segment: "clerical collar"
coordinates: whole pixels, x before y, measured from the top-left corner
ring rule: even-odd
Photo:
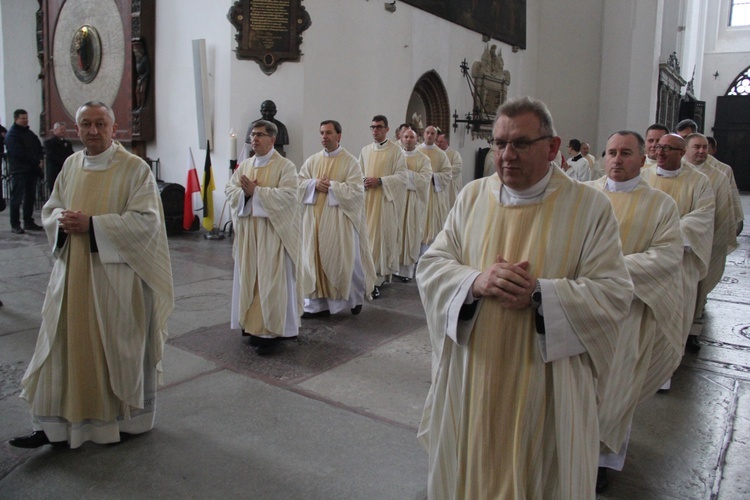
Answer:
[[[686,160],[683,160],[684,163],[693,168],[697,169],[701,169],[706,165],[706,161],[705,161],[700,164],[694,164]]]
[[[334,157],[338,156],[342,148],[339,144],[339,147],[335,150],[331,152],[328,152],[328,151],[324,149],[323,151],[323,155],[326,157]]]
[[[258,167],[262,167],[266,166],[269,162],[275,150],[275,149],[272,148],[266,155],[260,156],[256,154],[254,157],[254,166]]]
[[[500,191],[499,199],[502,204],[509,205],[528,205],[542,200],[546,189],[551,179],[554,168],[550,167],[546,175],[540,181],[528,188],[520,191],[512,189],[503,184]]]
[[[613,180],[609,178],[606,179],[605,190],[609,192],[632,192],[639,183],[641,178],[639,174],[637,176],[629,180],[620,182]]]
[[[410,157],[415,155],[419,153],[418,152],[416,148],[410,151],[404,149],[403,152],[405,156]]]
[[[84,154],[83,159],[83,168],[86,170],[108,170],[116,149],[115,141],[112,141],[109,147],[100,154],[92,156]]]
[[[427,149],[433,149],[437,148],[437,144],[429,145],[423,143],[422,145],[421,143],[421,147]]]
[[[647,156],[645,162],[644,167],[654,165],[656,165],[657,161],[656,159],[652,159]]]
[[[682,170],[682,166],[675,170],[667,170],[663,169],[657,165],[656,172],[658,176],[665,177],[676,177],[680,174]]]

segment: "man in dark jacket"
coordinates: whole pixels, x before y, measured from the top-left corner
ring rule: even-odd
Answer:
[[[36,134],[29,129],[28,122],[28,113],[22,109],[17,109],[14,113],[14,123],[10,128],[5,139],[10,177],[11,175],[10,213],[12,232],[18,234],[23,234],[27,230],[42,230],[43,228],[35,223],[33,217],[37,179],[42,175],[41,165],[43,154],[42,144]],[[23,206],[24,229],[20,223],[20,213],[21,205]]]
[[[65,122],[56,122],[52,129],[53,136],[44,141],[45,165],[45,180],[50,194],[53,189],[55,181],[61,170],[66,159],[74,152],[71,142],[63,137],[67,128]]]

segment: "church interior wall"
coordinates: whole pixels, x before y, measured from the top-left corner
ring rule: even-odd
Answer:
[[[595,0],[564,0],[557,2],[543,1],[537,2],[539,10],[539,22],[537,30],[530,23],[528,36],[537,38],[539,53],[535,76],[537,80],[537,97],[547,104],[555,121],[556,128],[563,141],[563,153],[567,158],[567,142],[574,138],[591,143],[595,148],[598,143],[596,119],[599,113],[599,83],[602,53],[602,2]]]
[[[590,142],[597,154],[604,146],[610,132],[624,128],[643,130],[655,117],[657,68],[673,52],[685,49],[694,63],[703,62],[706,71],[696,73],[697,98],[707,101],[706,124],[712,126],[716,95],[722,95],[750,51],[747,33],[721,29],[718,9],[707,9],[694,0],[559,0],[527,0],[527,48],[514,53],[506,43],[482,40],[481,35],[398,1],[394,13],[386,12],[381,1],[304,0],[303,4],[311,15],[312,25],[303,35],[301,62],[283,62],[272,76],[264,75],[255,62],[235,59],[235,31],[226,17],[233,0],[216,3],[207,15],[203,0],[159,0],[156,4],[156,64],[152,89],[156,102],[156,140],[147,145],[147,154],[162,161],[161,177],[168,182],[185,183],[187,146],[191,146],[199,170],[206,154],[198,140],[191,40],[206,38],[213,132],[212,158],[215,172],[217,213],[223,202],[223,187],[228,179],[229,131],[234,128],[240,150],[249,122],[260,117],[259,104],[267,98],[277,102],[277,118],[287,126],[291,141],[286,154],[299,167],[307,157],[320,149],[318,123],[327,117],[340,120],[344,128],[342,144],[354,154],[372,140],[368,126],[374,113],[387,115],[393,128],[403,121],[413,86],[424,73],[435,70],[445,86],[451,112],[455,109],[461,118],[472,108],[471,94],[458,66],[465,57],[470,66],[489,45],[496,45],[511,76],[508,98],[532,95],[548,103],[564,143],[574,137]],[[31,126],[37,131],[42,99],[34,29],[37,2],[2,2],[0,19],[3,35],[0,93],[3,122],[12,123],[12,110],[22,106],[30,112]],[[464,181],[472,179],[475,150],[488,144],[467,134],[463,125],[455,132],[450,128],[452,146],[461,152],[465,162]],[[680,36],[688,40],[699,35],[706,41],[681,44]],[[692,69],[683,65],[683,76],[689,79]],[[694,12],[705,14],[703,25]],[[718,69],[720,76],[716,79],[708,75]],[[677,31],[683,21],[686,30]]]
[[[657,3],[650,0],[640,0],[632,2],[624,2],[620,0],[609,0],[605,2],[602,20],[602,31],[607,35],[602,38],[602,61],[599,92],[600,109],[598,119],[598,146],[594,151],[597,156],[604,150],[608,136],[619,130],[628,129],[643,133],[654,120],[656,113],[656,97],[660,55],[661,39],[658,28],[662,21],[662,11]]]
[[[705,49],[706,27],[706,13],[708,9],[707,2],[696,0],[689,0],[688,8],[684,9],[682,22],[678,28],[677,35],[682,50],[678,54],[680,58],[682,77],[688,82],[693,81],[693,92],[696,97],[702,95],[701,88],[701,76],[703,72],[703,61]]]
[[[706,25],[705,50],[701,80],[701,98],[706,101],[706,110],[705,131],[711,135],[715,120],[716,104],[717,97],[724,95],[736,77],[750,65],[750,26],[736,27],[728,27],[729,13],[729,0],[721,0],[721,5],[719,9],[708,9],[706,13]]]
[[[42,109],[41,82],[38,78],[41,69],[36,56],[36,12],[38,8],[38,2],[14,2],[3,1],[0,5],[2,12],[1,25],[3,42],[2,49],[2,76],[0,92],[3,101],[2,122],[7,129],[13,122],[13,113],[15,109],[25,109],[29,115],[29,125],[34,132],[39,132],[40,121],[39,117]]]
[[[5,47],[4,38],[0,35],[0,123],[7,125],[6,121],[5,102]],[[0,30],[2,30],[3,20],[3,10],[0,6]]]

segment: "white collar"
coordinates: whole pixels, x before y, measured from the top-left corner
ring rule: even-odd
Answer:
[[[331,152],[329,152],[324,149],[323,152],[323,156],[326,157],[336,157],[341,152],[342,148],[339,144],[339,147],[335,150]]]
[[[605,185],[605,190],[609,192],[632,192],[639,183],[641,178],[639,174],[637,176],[629,180],[620,182],[607,178]]]
[[[519,191],[502,184],[499,197],[500,203],[507,205],[528,205],[542,200],[546,189],[551,179],[554,168],[550,167],[546,175],[539,181],[527,189]]]
[[[114,141],[112,141],[109,147],[101,153],[97,155],[91,156],[84,153],[83,160],[83,166],[84,170],[107,170],[109,167],[116,150],[116,146]]]
[[[425,149],[433,149],[437,148],[437,145],[435,144],[431,145],[427,145],[423,143],[424,144],[418,145],[421,147]]]
[[[677,177],[681,172],[683,170],[682,166],[675,170],[667,170],[663,169],[657,165],[656,170],[657,175],[663,177]]]
[[[272,148],[267,154],[262,156],[256,155],[254,156],[254,160],[253,164],[257,167],[263,167],[267,165],[270,161],[272,156],[275,151],[276,150]]]
[[[403,152],[405,156],[410,157],[415,155],[419,153],[416,148],[414,150],[408,151],[404,149]]]

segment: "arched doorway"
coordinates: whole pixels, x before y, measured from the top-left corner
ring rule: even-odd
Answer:
[[[716,115],[713,129],[715,138],[717,142],[717,158],[732,167],[739,191],[750,191],[750,66],[748,66],[732,82],[724,96],[717,97]]]
[[[441,78],[435,70],[431,70],[421,76],[415,85],[408,104],[405,122],[410,124],[419,131],[420,136],[426,126],[433,125],[449,134],[450,116],[450,107],[446,90]]]

